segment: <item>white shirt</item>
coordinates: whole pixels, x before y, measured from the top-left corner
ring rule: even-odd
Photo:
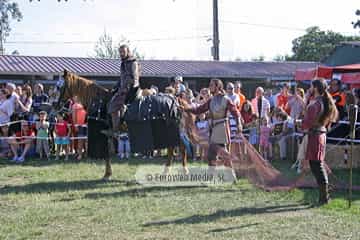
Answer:
[[[270,108],[270,104],[268,100],[264,97],[262,97],[262,106],[261,111],[260,118],[267,117],[265,118],[269,118]],[[251,101],[254,113],[258,115],[259,114],[258,109],[258,100],[256,97],[251,100],[253,101]]]
[[[14,107],[12,102],[11,99],[7,99],[1,103],[0,108],[0,124],[2,124],[10,122],[10,117],[13,113],[14,111]]]
[[[238,94],[233,94],[231,95],[227,94],[226,96],[228,97],[235,106],[239,106],[240,104],[240,99]],[[228,111],[227,115],[228,115],[229,117],[233,115]]]
[[[19,99],[19,95],[15,92],[13,92],[8,100],[12,101],[11,102],[12,109],[12,113],[10,114],[14,113],[17,102],[17,99]]]
[[[239,106],[240,104],[240,98],[238,94],[227,94],[227,95],[230,99],[234,105]]]

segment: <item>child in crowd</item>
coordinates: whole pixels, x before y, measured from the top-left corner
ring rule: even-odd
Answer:
[[[47,113],[44,111],[40,111],[39,114],[39,121],[37,122],[36,123],[37,137],[36,144],[36,149],[37,153],[39,153],[41,159],[43,158],[43,154],[44,152],[48,161],[49,159],[49,153],[50,155],[49,147],[49,143],[48,139],[49,133],[49,122],[45,119],[47,119]]]
[[[182,162],[187,162],[188,157],[192,158],[194,156],[193,151],[193,147],[189,139],[188,134],[189,129],[186,128],[186,120],[184,116],[182,116],[180,120],[179,128],[180,130],[180,143],[179,147],[180,157]],[[187,104],[190,106],[194,106],[194,105],[191,101],[191,96],[185,92],[180,92],[179,97],[179,98],[182,102]]]
[[[55,154],[56,150],[55,149],[55,128],[56,124],[54,124],[56,121],[56,117],[57,113],[53,107],[48,115],[48,120],[50,124],[49,127],[49,142],[50,152],[51,154]]]
[[[260,139],[259,143],[260,147],[260,151],[262,155],[265,160],[271,160],[271,145],[269,141],[269,138],[271,133],[271,129],[267,118],[262,118],[262,124],[260,128]]]
[[[65,121],[63,116],[60,112],[57,115],[57,120],[55,128],[56,138],[55,137],[56,151],[56,160],[59,160],[60,153],[63,149],[65,152],[65,160],[68,160],[69,146],[70,142],[69,138],[71,131],[70,125]]]
[[[21,130],[11,136],[15,138],[10,140],[9,139],[9,143],[14,157],[12,161],[14,162],[21,163],[25,161],[25,157],[32,145],[35,135],[35,133],[27,121],[22,121],[21,124]],[[18,150],[22,150],[22,152],[20,156],[20,158],[18,154]]]
[[[130,156],[130,145],[127,126],[125,122],[122,122],[120,125],[120,134],[118,138],[118,155],[120,159],[128,159]]]
[[[81,160],[82,158],[83,152],[85,152],[86,151],[85,146],[86,146],[85,141],[85,139],[80,139],[87,136],[87,127],[85,126],[87,113],[84,107],[81,103],[78,97],[79,96],[74,96],[73,99],[73,105],[71,106],[72,118],[72,124],[74,124],[74,136],[79,138],[74,145],[76,146],[77,160]]]
[[[287,140],[290,129],[289,120],[290,119],[288,115],[285,111],[281,111],[276,114],[276,116],[277,122],[274,129],[274,132],[278,133],[278,141],[277,141],[279,145],[280,157],[281,160],[286,160],[287,154]]]
[[[6,124],[0,127],[1,132],[0,136],[4,139],[0,139],[0,157],[3,158],[3,157],[6,158],[11,157],[11,151],[10,146],[7,139],[6,139],[9,135],[9,126]]]
[[[196,126],[198,130],[198,132],[201,138],[207,141],[208,141],[209,135],[209,124],[207,120],[206,119],[206,114],[204,113],[202,114],[200,114],[197,123],[196,121]],[[201,161],[206,159],[206,150],[199,145],[197,146]]]
[[[256,124],[256,120],[257,116],[256,115],[253,111],[252,106],[250,101],[246,101],[242,106],[241,113],[242,118],[244,122],[244,132],[246,133],[247,130],[249,130],[249,142],[254,145],[257,144],[257,137]]]
[[[242,144],[241,136],[238,133],[237,123],[235,118],[230,114],[229,117],[230,138],[231,139],[230,144],[230,152],[236,156],[239,156],[239,154],[241,150],[240,148]]]

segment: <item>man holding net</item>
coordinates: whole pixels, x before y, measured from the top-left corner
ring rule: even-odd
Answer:
[[[327,90],[327,85],[324,79],[317,79],[312,82],[310,94],[314,99],[307,107],[302,125],[303,130],[307,131],[308,141],[305,160],[309,161],[311,172],[315,176],[319,189],[319,204],[327,204],[329,200],[328,185],[328,178],[326,166],[324,162],[326,141],[326,130],[329,125],[336,120],[338,113],[334,102],[331,96]]]
[[[221,147],[226,149],[230,142],[230,137],[228,121],[227,115],[228,111],[232,114],[236,121],[237,128],[239,133],[241,132],[242,128],[241,116],[236,106],[232,102],[225,94],[222,81],[219,79],[212,79],[209,86],[212,96],[208,101],[197,107],[193,108],[187,107],[182,107],[186,112],[190,112],[197,115],[209,111],[209,116],[210,120],[209,129],[210,134],[209,139],[209,147],[207,156],[208,160],[209,170],[213,171],[216,165],[217,156]],[[232,160],[228,160],[223,164],[227,167],[232,168]]]

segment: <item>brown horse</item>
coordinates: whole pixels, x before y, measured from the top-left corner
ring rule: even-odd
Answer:
[[[85,78],[76,75],[65,70],[64,73],[64,82],[58,82],[57,87],[58,91],[60,91],[60,95],[59,100],[66,100],[71,98],[74,96],[78,96],[79,100],[89,109],[96,102],[102,102],[105,104],[109,103],[112,96],[112,92],[107,89],[98,85],[94,82]],[[168,157],[167,161],[165,165],[165,172],[169,172],[169,168],[172,164],[172,161],[174,157],[174,146],[167,146]],[[112,175],[111,161],[110,156],[104,159],[106,164],[104,177],[102,178],[107,181]],[[182,162],[185,172],[188,172],[187,167],[187,159],[186,155],[182,155]],[[150,92],[146,90],[143,90],[138,98],[145,98]],[[110,147],[113,143],[112,141],[114,136],[107,133],[108,139],[108,144]],[[110,127],[111,123],[111,119],[110,116],[107,116],[107,121]],[[159,104],[163,106],[168,104],[159,103]],[[183,153],[185,149],[181,149]],[[103,135],[105,133],[102,131]]]
[[[98,85],[94,82],[85,78],[81,77],[66,70],[65,69],[63,77],[64,81],[58,81],[56,90],[60,92],[58,102],[60,107],[61,101],[64,103],[75,96],[77,96],[80,101],[88,110],[90,112],[93,105],[96,105],[100,102],[108,103],[112,96],[111,91],[103,87]],[[105,173],[103,179],[108,181],[112,174],[111,161],[111,157],[104,157],[106,167],[105,168]],[[112,146],[109,144],[112,140],[112,138],[108,138],[108,146]],[[105,118],[105,122],[108,122],[109,120]]]

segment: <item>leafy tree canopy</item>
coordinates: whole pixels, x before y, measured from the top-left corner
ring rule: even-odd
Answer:
[[[12,19],[13,20],[21,21],[23,17],[21,11],[20,11],[18,3],[9,1],[10,0],[0,0],[0,50],[0,54],[4,54],[4,49],[3,45],[6,39],[9,35],[11,31],[10,23]]]
[[[356,28],[360,28],[360,19],[359,19],[354,22],[352,22],[353,27]],[[359,9],[357,10],[356,10],[355,14],[360,17],[360,9]]]
[[[307,29],[305,34],[297,38],[292,41],[293,46],[292,49],[293,54],[285,60],[300,61],[320,61],[329,55],[333,51],[336,46],[342,42],[349,41],[360,41],[360,37],[350,36],[345,36],[339,33],[331,31],[322,31],[319,27],[315,26]]]

